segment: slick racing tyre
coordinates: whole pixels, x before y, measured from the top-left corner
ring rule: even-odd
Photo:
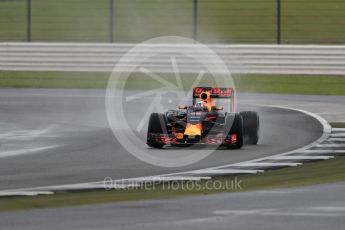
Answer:
[[[253,111],[244,111],[240,112],[240,116],[241,115],[243,119],[244,135],[244,143],[246,144],[255,145],[258,143],[259,137],[259,127],[260,129],[259,117],[257,113]]]
[[[147,145],[154,148],[161,148],[165,145],[156,141],[154,138],[152,138],[151,134],[166,134],[167,132],[166,119],[164,114],[158,113],[153,113],[150,115],[149,122],[147,136]]]
[[[242,118],[239,114],[235,113],[237,114],[227,114],[225,118],[225,135],[229,135],[236,134],[236,136],[237,136],[235,145],[232,145],[230,144],[225,147],[227,147],[231,149],[240,149],[243,145],[243,122]]]

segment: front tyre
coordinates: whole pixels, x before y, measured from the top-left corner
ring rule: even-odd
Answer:
[[[160,113],[153,113],[150,115],[149,122],[147,136],[147,145],[154,148],[161,148],[165,145],[163,143],[159,142],[157,142],[156,138],[153,137],[153,135],[162,134],[166,134],[167,132],[167,128],[165,115]]]
[[[255,145],[258,143],[259,137],[259,130],[260,126],[259,117],[257,113],[258,112],[250,111],[243,111],[239,113],[242,116],[243,120],[244,134],[244,138],[245,144]]]

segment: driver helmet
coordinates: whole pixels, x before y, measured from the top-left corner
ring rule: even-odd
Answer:
[[[207,103],[203,101],[199,101],[195,103],[194,107],[197,108],[203,108],[207,106]]]

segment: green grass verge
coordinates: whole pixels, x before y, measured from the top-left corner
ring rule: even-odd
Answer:
[[[72,72],[68,73],[64,72],[14,72],[0,71],[0,87],[25,88],[85,88],[85,89],[89,88],[102,89],[106,88],[107,82],[110,74],[98,73],[84,73]]]
[[[247,92],[270,93],[296,94],[309,95],[345,95],[345,77],[341,76],[321,76],[299,75],[247,75],[235,77],[235,81],[236,85],[240,92]]]
[[[292,167],[274,170],[254,175],[243,175],[236,178],[240,183],[238,189],[234,189],[229,186],[235,179],[234,177],[218,177],[210,181],[204,181],[199,184],[201,186],[190,190],[187,189],[187,182],[183,183],[179,183],[180,188],[175,191],[177,184],[175,183],[169,187],[168,184],[163,185],[157,185],[152,189],[115,190],[105,191],[72,192],[68,193],[64,192],[53,195],[45,195],[34,197],[20,197],[0,198],[0,211],[5,211],[38,208],[45,208],[65,206],[73,206],[102,203],[115,202],[131,201],[149,199],[164,199],[192,195],[203,195],[228,192],[238,192],[279,188],[286,188],[290,187],[311,185],[336,182],[345,180],[345,157],[336,157],[334,159],[312,163],[307,163],[298,167]],[[213,189],[210,183],[215,183],[218,185]],[[209,183],[207,188],[205,185]]]
[[[242,75],[233,77],[238,92],[272,93],[322,95],[345,95],[345,77],[341,76],[328,76],[290,75]],[[33,88],[86,88],[105,89],[110,74],[106,73],[51,72],[14,72],[0,71],[0,87]],[[131,76],[126,84],[126,89],[149,89],[162,86],[158,82],[144,75],[136,74]],[[187,75],[182,79],[185,89],[189,89],[195,76]],[[209,85],[215,85],[214,81],[206,75],[200,84]],[[176,85],[175,78],[167,74],[162,77]]]
[[[334,123],[330,123],[333,128],[345,128],[345,123],[341,122],[332,122]]]
[[[201,42],[220,43],[276,43],[276,0],[262,0],[258,1],[250,0],[198,0],[198,22],[197,26],[198,38]],[[109,41],[109,0],[33,0],[32,5],[32,41],[50,41],[103,42]],[[193,37],[193,0],[173,0],[169,1],[155,0],[114,0],[113,36],[115,42],[139,42],[153,37],[165,35],[175,35],[189,37]],[[282,1],[281,35],[283,43],[322,43],[327,44],[344,43],[345,34],[344,23],[344,12],[345,2],[338,0],[319,1],[311,0],[303,0],[295,1]],[[7,1],[0,1],[0,41],[24,41],[26,37],[26,0]]]

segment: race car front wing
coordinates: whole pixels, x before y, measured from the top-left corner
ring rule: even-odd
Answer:
[[[171,144],[175,145],[196,144],[217,145],[236,145],[237,141],[237,134],[224,135],[220,134],[216,135],[208,135],[202,138],[195,136],[194,137],[188,136],[183,136],[183,138],[177,138],[176,135],[170,134],[160,134],[150,133],[148,136],[148,142],[160,144],[165,145],[171,145]]]

